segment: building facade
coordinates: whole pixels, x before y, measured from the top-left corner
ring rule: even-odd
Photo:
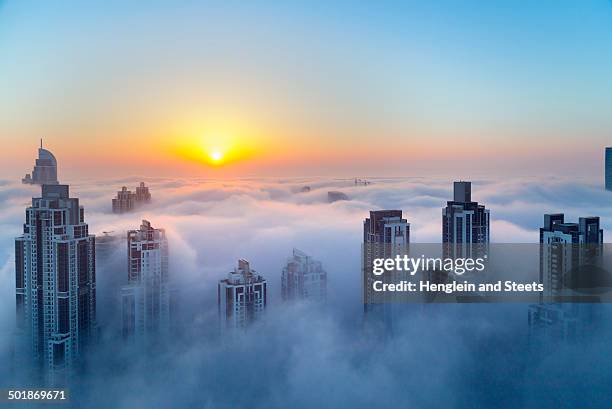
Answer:
[[[141,205],[146,204],[151,202],[151,195],[148,188],[144,182],[140,182],[140,185],[136,188],[136,192],[133,192],[124,185],[121,190],[117,192],[117,197],[112,199],[112,207],[113,213],[123,213],[132,211]]]
[[[445,255],[451,257],[473,257],[475,249],[482,249],[485,245],[489,243],[490,235],[490,215],[489,210],[477,202],[472,201],[471,196],[471,182],[460,181],[454,183],[454,196],[452,201],[448,201],[446,207],[442,209],[442,242],[444,243]]]
[[[143,220],[139,229],[129,231],[127,235],[128,267],[127,284],[121,289],[122,303],[122,332],[124,339],[132,342],[143,343],[155,343],[160,336],[169,331],[171,315],[171,293],[169,277],[168,246],[165,230],[153,228],[148,220]]]
[[[315,260],[303,252],[297,249],[293,249],[293,254],[287,261],[286,265],[283,269],[281,276],[281,295],[283,301],[304,300],[306,299],[318,302],[325,302],[327,295],[327,273],[323,268],[321,262]]]
[[[15,242],[17,327],[25,346],[24,351],[53,381],[69,374],[83,355],[95,334],[96,324],[96,292],[95,237],[89,234],[84,218],[84,209],[79,204],[79,198],[69,198],[69,187],[65,185],[42,185],[42,197],[32,199],[32,205],[26,209],[26,217],[22,234]]]
[[[218,304],[221,327],[223,329],[240,329],[246,327],[260,317],[264,312],[267,305],[267,283],[263,276],[259,275],[255,270],[251,269],[249,262],[241,258],[238,262],[238,267],[228,274],[227,278],[220,281],[218,285]]]
[[[605,189],[611,191],[612,191],[612,147],[606,147],[605,150]]]
[[[560,295],[573,274],[577,274],[580,266],[587,264],[598,264],[602,254],[603,236],[603,231],[600,227],[599,217],[580,217],[578,223],[565,223],[564,213],[544,215],[544,225],[540,230],[540,278],[545,284],[551,296]]]
[[[410,241],[410,224],[402,216],[402,210],[379,210],[377,211],[370,211],[370,217],[365,219],[363,228],[364,243],[372,243],[398,245],[407,245]]]
[[[570,244],[603,244],[603,229],[600,228],[600,221],[599,217],[580,217],[578,223],[566,223],[563,212],[558,214],[548,214],[544,215],[544,227],[540,228],[540,244],[553,244],[557,243]]]
[[[407,253],[407,247],[410,242],[410,224],[403,218],[402,210],[379,210],[370,212],[370,216],[363,221],[362,270],[362,292],[364,311],[364,324],[367,329],[384,337],[392,336],[395,318],[399,314],[397,306],[393,304],[392,295],[388,293],[384,294],[385,300],[380,300],[380,294],[375,293],[372,286],[375,278],[372,272],[373,260],[377,258],[392,258],[398,255]],[[401,278],[398,272],[387,272],[379,279],[390,282],[398,282]]]
[[[126,186],[123,186],[121,190],[117,192],[117,197],[112,199],[112,209],[113,213],[122,213],[132,211],[135,207],[135,195],[132,191],[128,190]]]
[[[149,191],[149,189],[145,184],[144,182],[140,182],[139,186],[136,188],[135,199],[136,204],[142,204],[149,203],[151,200],[151,195]]]
[[[553,341],[573,342],[582,340],[585,335],[591,332],[590,328],[594,323],[594,309],[592,305],[581,303],[573,288],[582,285],[588,277],[594,277],[601,263],[603,254],[603,231],[600,227],[599,217],[580,217],[578,223],[566,223],[564,214],[545,214],[544,225],[540,230],[540,282],[544,284],[545,292],[541,296],[541,303],[529,306],[528,319],[531,340],[547,343]]]

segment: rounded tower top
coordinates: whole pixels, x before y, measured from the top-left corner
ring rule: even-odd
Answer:
[[[44,160],[50,160],[55,167],[57,165],[57,161],[54,155],[48,150],[43,148],[39,148],[38,151],[39,159]]]

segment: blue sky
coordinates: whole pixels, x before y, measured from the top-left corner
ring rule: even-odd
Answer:
[[[486,171],[499,165],[487,158],[502,151],[514,168],[529,166],[532,173],[542,170],[600,173],[601,148],[606,144],[612,129],[612,5],[611,1],[506,1],[371,2],[179,2],[46,2],[10,1],[0,3],[0,122],[0,141],[19,140],[5,166],[12,167],[31,157],[34,142],[43,133],[64,159],[76,164],[84,147],[96,151],[95,166],[107,163],[121,143],[129,139],[132,145],[155,141],[149,153],[165,157],[169,138],[192,141],[210,127],[238,134],[237,128],[251,130],[233,143],[276,147],[280,153],[262,152],[236,166],[236,172],[286,172],[297,163],[304,174],[314,160],[328,173],[357,173],[361,170],[351,165],[374,151],[380,153],[363,172],[389,174],[440,169],[444,164],[433,163],[436,157],[451,158],[467,171],[476,160]],[[413,167],[394,167],[398,150],[414,152]],[[163,166],[178,166],[170,159]],[[127,165],[119,160],[118,170]]]

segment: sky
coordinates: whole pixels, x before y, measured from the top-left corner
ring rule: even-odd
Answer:
[[[396,2],[219,2],[165,1],[41,2],[0,0],[0,136],[3,174],[19,177],[31,168],[40,136],[55,154],[66,177],[131,175],[220,177],[249,176],[416,176],[424,174],[503,175],[579,174],[601,179],[603,150],[612,131],[612,2],[605,0],[581,1],[494,2],[480,1]]]
[[[394,339],[383,343],[363,335],[360,273],[362,221],[371,209],[402,208],[414,243],[441,241],[441,209],[451,196],[452,180],[473,180],[472,196],[491,210],[491,242],[536,243],[544,213],[564,212],[570,222],[581,216],[601,216],[605,242],[612,227],[609,194],[601,188],[603,152],[612,130],[612,3],[608,1],[520,1],[352,2],[58,1],[0,0],[0,237],[0,362],[12,362],[14,318],[14,238],[21,234],[25,208],[40,187],[19,184],[19,179],[32,168],[40,137],[59,160],[59,178],[83,204],[90,231],[99,237],[106,231],[121,237],[145,218],[168,231],[171,275],[183,292],[177,340],[155,358],[142,356],[118,342],[118,290],[125,280],[125,246],[119,240],[109,260],[97,262],[97,290],[100,342],[90,362],[91,375],[79,378],[70,390],[94,407],[128,408],[157,406],[222,408],[331,407],[587,407],[580,394],[588,386],[594,406],[605,401],[612,374],[601,357],[610,355],[610,325],[589,334],[586,347],[549,344],[547,353],[534,357],[526,352],[527,305],[447,306],[424,314],[405,314]],[[269,280],[270,302],[264,318],[237,340],[220,340],[217,335],[216,286],[240,257]],[[321,261],[328,274],[328,304],[324,310],[307,304],[280,305],[280,271],[294,246]],[[151,188],[153,203],[130,214],[114,215],[109,202],[123,184],[133,189],[143,179]],[[329,190],[343,191],[351,200],[327,203]],[[4,364],[0,376],[18,385],[21,380]],[[369,177],[371,186],[355,186],[350,177]]]

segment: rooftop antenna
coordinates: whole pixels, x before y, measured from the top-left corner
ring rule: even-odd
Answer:
[[[40,141],[40,147],[42,150],[43,146],[43,138],[41,138]]]

